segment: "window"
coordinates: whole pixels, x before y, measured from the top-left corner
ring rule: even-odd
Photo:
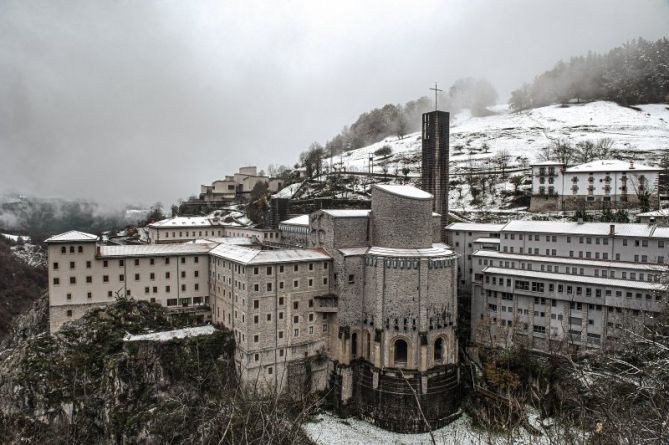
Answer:
[[[348,277],[348,282],[349,284],[353,284],[355,283],[355,279],[354,274],[349,274]]]
[[[298,310],[299,306],[299,301],[298,303],[297,301],[293,303],[293,308],[294,310]]]
[[[272,291],[272,283],[271,282],[269,283],[266,284],[267,291]]]
[[[103,275],[103,282],[109,282],[109,276],[107,275]]]
[[[254,309],[258,309],[259,307],[259,300],[255,299],[257,300],[253,300],[253,307]]]
[[[294,280],[294,283],[293,281],[294,288],[297,288],[299,285],[299,280]]]
[[[67,310],[67,315],[68,317],[72,317],[72,310]]]

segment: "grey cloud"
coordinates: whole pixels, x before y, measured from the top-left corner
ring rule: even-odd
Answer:
[[[666,35],[669,6],[666,1],[580,0],[441,1],[292,2],[228,1],[174,2],[158,1],[7,1],[0,3],[0,192],[15,191],[40,195],[95,199],[111,205],[136,202],[172,201],[198,191],[199,186],[246,164],[293,163],[312,140],[326,140],[365,110],[390,102],[399,103],[422,96],[436,79],[446,87],[461,76],[487,77],[505,98],[511,90],[561,59],[591,51],[605,51],[637,36],[653,39]]]

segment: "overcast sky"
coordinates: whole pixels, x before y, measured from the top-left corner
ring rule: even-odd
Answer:
[[[324,142],[366,110],[388,103],[402,103],[426,94],[435,80],[446,88],[457,78],[468,76],[486,77],[494,84],[505,102],[510,91],[562,59],[592,50],[602,52],[635,37],[654,39],[669,35],[669,0],[605,0],[319,1],[138,1],[0,0],[0,192],[97,199],[110,204],[172,202],[198,192],[200,183],[209,183],[242,165],[294,164],[300,152],[315,140]]]

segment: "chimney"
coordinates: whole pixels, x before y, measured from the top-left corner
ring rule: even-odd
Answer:
[[[578,224],[583,224],[583,222],[584,222],[582,217],[579,217],[578,220]]]
[[[656,217],[650,217],[649,219],[649,223],[650,225],[654,225],[656,221],[655,218]]]
[[[632,158],[630,161],[630,167],[628,168],[632,169],[635,169],[634,162],[634,161]]]
[[[610,226],[609,232],[609,236],[614,236],[615,234],[615,226],[616,225],[612,224]]]

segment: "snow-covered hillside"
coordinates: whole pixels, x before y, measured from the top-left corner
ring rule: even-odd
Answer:
[[[505,106],[496,106],[487,117],[473,117],[466,110],[451,117],[450,138],[450,166],[451,178],[450,209],[462,212],[478,212],[492,210],[520,210],[529,204],[528,197],[516,192],[529,189],[529,167],[553,141],[565,139],[573,145],[583,141],[595,142],[605,138],[613,140],[612,157],[631,158],[651,165],[656,164],[660,153],[669,149],[669,107],[662,104],[643,105],[633,108],[620,106],[614,103],[601,101],[584,104],[556,105],[514,113]],[[324,160],[324,170],[326,174],[304,184],[290,186],[279,193],[282,197],[306,198],[334,196],[351,199],[369,199],[369,186],[376,182],[415,182],[420,176],[421,154],[421,133],[412,133],[403,138],[389,137],[372,145],[340,154]],[[514,175],[524,175],[525,184],[512,185],[510,178]],[[471,194],[472,176],[476,176],[476,198]],[[346,175],[327,175],[331,169],[352,174]],[[499,161],[503,153],[505,158],[503,173]],[[371,171],[378,176],[372,177],[365,174]]]
[[[514,113],[510,112],[507,106],[499,106],[492,109],[496,114],[484,117],[473,117],[466,111],[451,117],[451,161],[455,168],[477,161],[494,157],[501,150],[507,150],[512,157],[512,163],[518,163],[524,156],[530,164],[536,159],[541,149],[549,145],[552,139],[567,139],[573,143],[588,140],[594,141],[604,138],[612,138],[615,150],[637,152],[640,160],[648,160],[649,154],[669,149],[669,107],[663,104],[640,105],[640,111],[608,102],[600,102],[564,106],[556,105]],[[412,133],[400,140],[396,137],[389,137],[372,145],[335,156],[333,160],[334,164],[341,163],[346,171],[367,172],[370,164],[369,157],[382,147],[389,145],[393,153],[387,157],[374,156],[373,169],[375,173],[384,173],[384,164],[390,174],[406,165],[413,170],[411,176],[415,175],[415,167],[420,163],[421,133]],[[330,165],[329,157],[324,164]],[[483,144],[488,146],[487,152]]]

